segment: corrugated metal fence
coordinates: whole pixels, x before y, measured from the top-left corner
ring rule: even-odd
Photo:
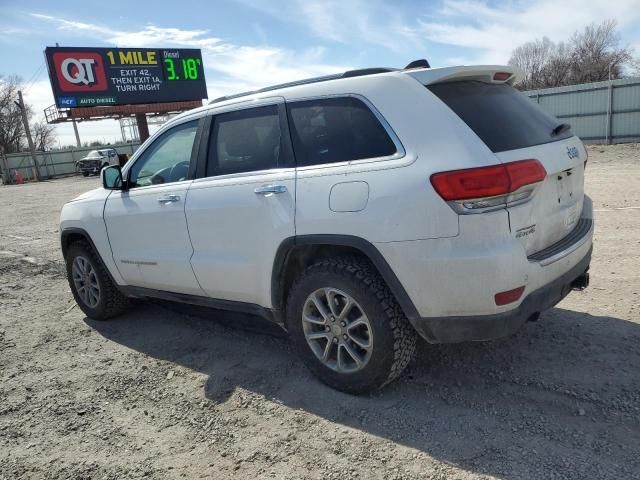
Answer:
[[[132,155],[140,145],[139,143],[133,143],[129,144],[125,144],[64,150],[59,151],[41,152],[36,152],[36,157],[38,162],[40,175],[43,179],[69,175],[77,173],[75,163],[93,150],[108,148],[114,148],[120,154]],[[32,156],[28,153],[12,154],[6,155],[4,161],[0,161],[0,170],[6,169],[10,175],[14,175],[18,170],[25,181],[34,180],[34,172]]]
[[[628,143],[640,141],[640,78],[628,78],[624,79],[529,91],[524,92],[547,112],[567,123],[571,124],[573,132],[579,136],[586,143]]]

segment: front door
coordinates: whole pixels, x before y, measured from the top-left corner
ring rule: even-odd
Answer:
[[[126,174],[129,190],[112,192],[106,202],[104,217],[115,264],[128,285],[173,292],[197,295],[203,294],[189,262],[193,252],[185,217],[185,202],[188,189],[192,182],[189,178],[190,166],[194,156],[194,145],[198,124],[197,120],[175,126],[158,137],[138,158]]]
[[[213,119],[210,133],[207,163],[203,178],[194,181],[189,190],[186,207],[186,215],[194,251],[191,263],[200,284],[207,295],[214,298],[255,304],[270,307],[271,275],[275,253],[284,239],[295,235],[294,217],[295,211],[295,172],[282,101],[271,100],[270,104],[218,114]]]

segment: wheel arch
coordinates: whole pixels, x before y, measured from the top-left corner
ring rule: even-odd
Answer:
[[[272,270],[271,289],[271,295],[272,305],[275,311],[283,312],[287,293],[296,276],[312,263],[320,259],[340,255],[354,254],[365,258],[370,261],[384,280],[402,309],[406,317],[410,320],[417,319],[419,315],[415,306],[404,288],[392,269],[378,249],[370,242],[360,237],[349,235],[322,234],[320,235],[306,235],[290,237],[284,240],[280,245],[276,253]]]
[[[104,266],[106,271],[116,288],[121,289],[120,285],[116,282],[114,277],[107,264],[102,257],[100,251],[96,246],[89,233],[85,229],[76,227],[70,227],[62,230],[60,239],[63,258],[66,260],[67,253],[70,246],[77,241],[86,241],[91,247],[100,261]]]
[[[88,232],[81,228],[77,228],[65,228],[61,233],[61,237],[60,239],[63,256],[65,259],[68,250],[71,244],[77,241],[87,241],[98,255],[99,255],[98,249],[96,247]]]

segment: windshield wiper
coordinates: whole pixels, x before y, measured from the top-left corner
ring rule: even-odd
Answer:
[[[571,125],[567,123],[562,123],[558,125],[551,131],[551,137],[556,136],[567,131],[571,129]]]

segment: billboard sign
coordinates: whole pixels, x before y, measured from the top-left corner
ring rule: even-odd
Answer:
[[[207,94],[201,53],[199,49],[86,48],[81,47],[47,47],[45,52],[50,79],[56,104],[61,108],[105,106],[200,100],[207,98]]]

